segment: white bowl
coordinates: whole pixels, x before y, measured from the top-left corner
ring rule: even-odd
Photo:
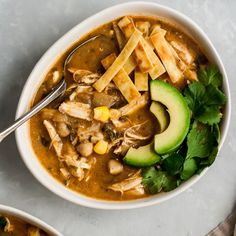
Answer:
[[[25,85],[19,101],[16,117],[18,117],[29,109],[30,103],[49,69],[59,56],[71,45],[88,32],[100,25],[122,16],[127,15],[145,15],[156,16],[160,18],[167,18],[169,22],[179,26],[184,32],[193,37],[195,41],[199,44],[212,63],[217,64],[224,78],[224,90],[228,98],[228,102],[226,106],[222,128],[222,136],[220,144],[220,149],[224,141],[228,130],[230,115],[230,95],[228,81],[225,69],[219,56],[211,42],[201,28],[189,18],[182,14],[174,10],[155,3],[147,2],[131,2],[114,6],[106,9],[88,18],[76,26],[56,42],[42,57],[36,65],[30,75]],[[125,209],[136,208],[159,203],[169,199],[184,191],[198,181],[206,172],[206,170],[199,175],[194,176],[179,187],[173,191],[152,196],[148,198],[136,200],[119,202],[99,200],[93,199],[77,193],[67,188],[52,177],[40,163],[32,148],[29,132],[29,125],[24,123],[16,132],[16,139],[18,148],[25,163],[34,176],[46,187],[53,192],[67,200],[84,206],[105,209]]]
[[[0,205],[0,213],[9,215],[17,218],[24,221],[41,229],[45,231],[48,235],[53,236],[62,236],[62,234],[57,231],[52,227],[39,219],[27,213],[12,207],[6,206],[4,205]]]

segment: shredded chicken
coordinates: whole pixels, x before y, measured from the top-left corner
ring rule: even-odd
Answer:
[[[55,70],[52,75],[52,80],[53,84],[57,84],[59,81],[61,77],[60,76],[60,72],[57,70]]]
[[[114,191],[119,192],[122,194],[130,190],[139,190],[142,195],[144,193],[141,193],[140,189],[143,188],[142,181],[141,172],[140,170],[128,178],[120,182],[113,184],[110,186],[108,188]]]
[[[76,70],[73,74],[73,77],[74,81],[80,84],[83,84],[90,85],[96,82],[100,77],[97,73],[92,73],[91,71],[80,69]]]
[[[178,41],[171,41],[170,43],[172,46],[177,52],[182,60],[184,60],[185,63],[190,64],[193,62],[195,55],[194,56],[192,51],[191,53],[188,48],[182,43]]]
[[[124,135],[124,140],[127,144],[131,143],[132,144],[136,143],[138,141],[142,140],[146,140],[150,138],[151,136],[152,135],[147,135],[145,136],[140,134],[139,130],[148,122],[143,122],[143,123],[132,126],[129,128],[125,130]]]
[[[87,120],[91,120],[92,110],[89,104],[81,103],[82,102],[78,102],[66,101],[68,102],[64,102],[60,105],[59,110],[61,113],[66,114],[73,117]]]
[[[77,96],[81,93],[91,93],[93,91],[93,87],[85,85],[84,86],[80,85],[78,85],[74,91],[69,97],[70,102],[71,101],[75,100],[76,96]]]
[[[43,120],[51,120],[55,122],[62,122],[68,124],[69,124],[68,117],[64,114],[60,113],[58,110],[50,108],[44,108],[41,112],[40,114]]]
[[[91,142],[94,143],[99,140],[104,138],[101,132],[100,131],[100,123],[97,123],[93,122],[91,126],[87,127],[79,127],[77,131],[77,135],[79,139],[80,142],[84,142],[90,140],[91,138]],[[96,138],[96,140],[92,140],[92,138]]]
[[[61,157],[63,145],[62,141],[55,128],[51,122],[47,120],[44,120],[43,123],[47,130],[50,137],[52,141],[52,146],[53,146],[58,157]]]
[[[148,92],[147,92],[142,95],[142,96],[137,99],[132,101],[128,104],[121,108],[120,107],[121,115],[122,116],[123,116],[131,114],[144,106],[148,103],[149,99],[149,97]]]
[[[89,164],[87,159],[83,157],[79,158],[79,156],[72,145],[68,143],[64,145],[65,146],[63,154],[61,158],[60,157],[60,161],[64,161],[67,165],[69,167],[70,173],[80,181],[84,179],[85,175],[85,170],[91,168],[91,165]]]
[[[66,180],[70,178],[70,172],[64,167],[59,169],[61,170],[60,171],[62,175]]]

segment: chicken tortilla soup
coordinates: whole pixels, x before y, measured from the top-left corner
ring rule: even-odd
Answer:
[[[18,218],[0,213],[0,235],[3,236],[27,236],[25,235],[32,236],[49,236],[47,233],[35,226],[33,226],[22,220]]]
[[[67,88],[64,94],[45,108],[30,121],[30,131],[33,148],[39,160],[52,176],[68,188],[87,196],[98,199],[111,200],[128,200],[147,197],[154,194],[173,190],[182,183],[212,164],[217,154],[220,137],[220,125],[223,115],[222,110],[226,102],[226,97],[222,90],[222,76],[217,67],[211,64],[200,49],[201,45],[197,45],[191,38],[174,26],[157,18],[151,17],[125,16],[94,29],[77,42],[61,55],[51,68],[37,92],[33,102],[35,104],[48,94],[64,76]]]

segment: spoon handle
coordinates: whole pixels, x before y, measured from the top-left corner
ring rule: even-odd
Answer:
[[[66,89],[66,83],[64,79],[62,79],[55,87],[50,94],[49,94],[43,99],[38,103],[30,110],[16,120],[15,121],[13,124],[0,133],[0,142],[7,136],[14,131],[20,126],[28,120],[37,113],[54,100],[62,94]]]

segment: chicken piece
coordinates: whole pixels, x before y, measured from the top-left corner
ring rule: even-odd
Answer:
[[[61,73],[57,70],[55,70],[54,72],[53,70],[52,79],[53,84],[57,84],[59,81],[61,77],[60,74]]]
[[[51,120],[55,122],[62,122],[68,124],[69,124],[68,117],[64,114],[60,113],[58,110],[50,108],[44,108],[40,113],[42,119],[45,120]]]
[[[79,158],[81,159],[77,161],[77,164],[76,168],[71,168],[70,171],[73,176],[77,178],[78,178],[79,181],[82,181],[85,177],[85,170],[89,170],[91,167],[92,166],[88,163],[86,158],[82,157],[83,158]]]
[[[82,93],[86,93],[89,94],[93,91],[93,87],[90,86],[86,86],[78,85],[73,93],[71,93],[70,97],[69,95],[69,100],[72,101],[74,101],[77,96]]]
[[[122,172],[124,167],[123,166],[120,162],[114,159],[111,159],[108,163],[108,165],[109,173],[113,175],[117,175],[121,173]]]
[[[126,105],[121,108],[120,107],[121,116],[123,116],[131,114],[144,106],[149,102],[149,97],[148,92],[145,92],[142,96]]]
[[[127,143],[123,141],[122,143],[121,141],[121,144],[115,148],[113,152],[114,154],[124,156],[128,151],[131,146],[131,144],[127,144]]]
[[[44,120],[43,123],[47,130],[50,137],[52,141],[52,144],[58,157],[61,157],[63,145],[63,143],[55,128],[52,123],[53,122],[47,121],[49,120]]]
[[[95,132],[93,135],[93,137],[92,135],[90,139],[91,143],[95,144],[96,143],[100,140],[103,140],[104,138],[104,136],[102,132]]]
[[[75,150],[73,145],[66,143],[64,148],[62,158],[61,156],[60,161],[64,161],[68,167],[68,168],[70,172],[74,177],[78,178],[79,181],[83,180],[85,176],[85,170],[87,170],[91,168],[91,165],[89,164],[87,159],[83,157],[79,158],[79,156]]]
[[[63,122],[59,122],[59,124],[58,122],[56,126],[57,130],[57,131],[60,137],[66,137],[70,134],[70,130],[67,125],[67,124]]]
[[[65,180],[66,178],[66,180],[70,178],[70,174],[68,170],[64,167],[65,168],[60,168],[60,171],[62,175],[64,178]]]
[[[60,105],[59,110],[61,113],[66,114],[73,117],[83,119],[90,121],[92,119],[91,114],[92,116],[92,111],[90,105],[88,104],[83,103],[79,102],[67,101],[68,102],[64,102]]]
[[[186,45],[185,45],[179,41],[171,41],[170,43],[172,46],[177,52],[182,60],[187,64],[191,64],[194,60],[196,56],[194,52],[189,50]]]
[[[143,187],[142,183],[142,179],[141,174],[140,176],[141,171],[137,171],[137,172],[128,178],[120,182],[113,184],[107,188],[110,189],[114,191],[119,192],[122,194],[127,191],[129,190],[133,190],[138,188],[142,188]]]
[[[74,147],[74,146],[69,143],[65,143],[64,146],[62,155],[60,159],[60,161],[64,161],[67,165],[68,166],[70,166],[77,167],[77,163],[79,156]]]
[[[91,71],[80,69],[77,70],[73,73],[73,77],[74,81],[80,84],[83,84],[90,85],[96,82],[100,77],[101,76],[96,73],[92,73]]]
[[[79,137],[79,141],[82,142],[89,142],[90,138],[92,143],[95,143],[101,139],[100,123],[96,122],[93,122],[91,126],[84,128],[86,127],[78,127],[77,132],[77,136]],[[99,138],[98,139],[97,141],[93,140],[92,142],[93,137],[95,139]],[[103,138],[103,135],[102,136]]]
[[[139,141],[147,140],[151,138],[151,134],[145,135],[142,134],[142,132],[140,132],[141,128],[143,128],[147,122],[147,121],[140,124],[134,125],[125,130],[124,135],[124,142],[131,145],[135,144]]]
[[[144,187],[140,185],[141,186],[138,186],[133,189],[126,191],[125,194],[128,195],[139,196],[145,194],[145,192]]]

